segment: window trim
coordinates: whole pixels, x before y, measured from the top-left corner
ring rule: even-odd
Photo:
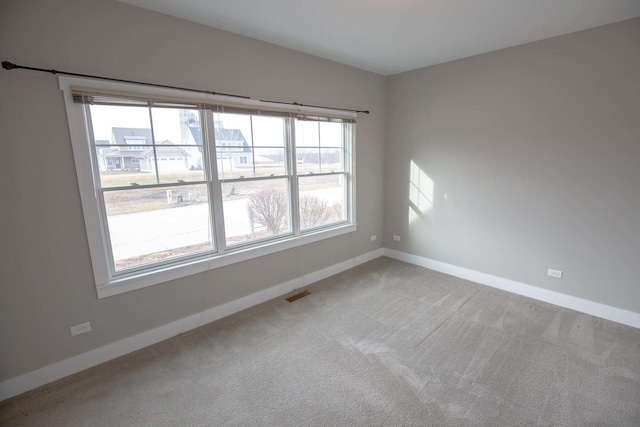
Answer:
[[[226,97],[192,93],[173,89],[153,88],[130,84],[63,76],[59,76],[59,86],[63,93],[71,139],[91,259],[98,299],[138,289],[289,249],[356,231],[356,142],[356,126],[352,123],[351,140],[346,148],[350,163],[347,176],[348,215],[347,221],[303,231],[294,229],[294,233],[260,242],[258,246],[243,246],[228,248],[225,253],[206,253],[200,256],[195,254],[187,259],[168,260],[166,264],[156,265],[152,270],[134,271],[129,274],[119,274],[113,278],[108,264],[111,256],[102,224],[102,207],[96,187],[95,160],[91,153],[85,111],[82,104],[74,102],[72,87],[82,86],[107,91],[121,91],[142,96],[153,96],[179,97],[193,100],[238,105],[238,100]],[[296,107],[295,111],[300,114],[321,116],[330,115],[352,118],[355,122],[356,114],[312,107]],[[243,107],[264,109],[259,100],[242,100]],[[212,198],[210,205],[211,213],[217,217],[222,214],[223,205],[214,203]],[[225,235],[218,232],[225,227],[221,221],[215,221],[215,239]],[[293,181],[298,181],[294,170]],[[214,164],[210,173],[216,173]],[[291,155],[295,157],[295,146]],[[214,123],[207,123],[208,129]],[[292,162],[295,169],[297,162]],[[220,242],[215,242],[217,249]]]

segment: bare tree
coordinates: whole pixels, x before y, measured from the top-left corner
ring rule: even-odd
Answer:
[[[251,195],[247,206],[248,210],[248,214],[251,221],[262,225],[268,229],[272,234],[277,234],[286,226],[287,222],[288,204],[285,192],[273,189],[266,189]]]
[[[287,226],[288,208],[287,196],[285,192],[273,189],[266,189],[258,192],[250,196],[247,207],[249,217],[251,222],[261,225],[268,229],[271,234],[276,234],[280,232]],[[307,229],[333,222],[338,221],[342,219],[342,205],[338,203],[328,205],[326,200],[314,195],[305,194],[301,196],[299,201],[300,215],[300,225],[302,229]]]
[[[335,203],[327,207],[327,212],[328,222],[337,222],[343,220],[343,207],[342,203]]]
[[[326,223],[329,218],[329,212],[327,208],[327,204],[325,200],[320,198],[317,196],[305,194],[300,199],[300,225],[302,229],[306,229]]]

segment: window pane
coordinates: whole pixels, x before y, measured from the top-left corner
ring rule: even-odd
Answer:
[[[155,183],[155,176],[141,172],[139,155],[152,146],[152,142],[148,107],[90,105],[91,125],[96,146],[96,164],[100,177],[102,187],[122,186],[131,185],[131,183]]]
[[[234,154],[230,153],[223,153],[219,155],[217,160],[218,166],[218,174],[221,179],[243,178],[273,176],[279,176],[286,175],[287,171],[285,149],[283,148],[257,148],[251,151]]]
[[[200,181],[205,179],[203,168],[203,138],[199,111],[192,109],[166,108],[152,108],[153,126],[156,147],[155,160],[153,152],[147,153],[144,163],[144,170],[155,172],[157,167],[160,182]]]
[[[100,105],[91,105],[90,108],[93,134],[96,145],[152,145],[149,111],[147,107],[116,106]]]
[[[218,176],[221,179],[240,178],[242,175],[248,177],[253,175],[251,155],[252,157],[251,122],[250,116],[246,115],[214,113],[214,117],[215,127],[214,127]]]
[[[299,188],[300,224],[301,230],[305,230],[321,226],[338,222],[346,221],[347,217],[345,200],[346,198],[345,177],[342,173],[338,175],[328,175],[313,177],[298,177]]]
[[[253,176],[251,153],[240,153],[236,154],[226,153],[217,153],[217,159],[218,177],[222,180],[228,179],[247,178]]]
[[[291,232],[288,184],[287,179],[273,179],[236,183],[222,183],[224,219],[225,223],[226,242],[229,246]]]
[[[287,170],[285,149],[286,141],[286,122],[285,118],[275,117],[214,113],[215,123],[216,154],[218,169],[218,175],[220,179],[227,179],[247,177],[285,175]]]
[[[307,121],[295,120],[295,131],[296,147],[319,147],[319,123],[314,121]]]
[[[285,119],[279,117],[257,116],[252,116],[253,132],[253,145],[258,146],[285,147]]]
[[[297,174],[301,175],[309,173],[320,173],[320,154],[318,148],[297,148],[296,151]]]
[[[320,171],[324,173],[329,172],[335,172],[344,171],[343,160],[343,150],[339,148],[321,148],[320,151],[321,170]]]
[[[151,110],[153,121],[154,138],[156,144],[162,144],[165,140],[175,145],[202,145],[202,139],[200,119],[200,115],[199,110],[171,108],[152,108]]]
[[[143,154],[151,149],[151,146],[105,146],[101,145],[96,147],[96,161],[102,187],[126,186],[157,183],[155,173],[151,173],[144,169],[145,164]]]
[[[206,185],[193,185],[172,187],[108,191],[104,193],[104,198],[112,250],[116,271],[166,260],[198,252],[212,250],[214,246],[211,236],[208,198]]]
[[[197,110],[170,108],[157,108],[117,106],[91,105],[92,124],[96,146],[96,162],[100,174],[102,187],[130,186],[158,183],[157,174],[159,174],[160,182],[201,181],[205,178],[203,169],[202,154],[203,149],[199,115]],[[149,116],[150,110],[153,117],[153,131],[152,133]],[[154,136],[156,151],[154,152]]]
[[[190,181],[201,181],[205,179],[204,171],[202,167],[202,157],[200,153],[202,146],[176,146],[166,141],[155,147],[155,162],[153,161],[154,155],[152,150],[146,157],[144,166],[145,170],[155,171],[147,168],[152,168],[157,165],[160,181],[160,183]],[[194,157],[198,158],[195,164],[191,161]]]
[[[215,145],[229,147],[242,147],[252,144],[251,120],[249,115],[217,113],[213,113],[215,134]]]
[[[286,175],[286,162],[285,151],[284,149],[270,148],[255,148],[254,151],[253,161],[255,162],[255,176],[259,176]],[[251,161],[253,157],[249,156],[249,164]]]
[[[343,124],[334,122],[320,122],[320,145],[323,147],[343,147],[342,137],[343,135]]]
[[[343,135],[344,125],[341,123],[308,121],[296,121],[296,156],[297,174],[302,175],[313,173],[317,173],[340,172],[345,170],[344,163],[344,146]]]

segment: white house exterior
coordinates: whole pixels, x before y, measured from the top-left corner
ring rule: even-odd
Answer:
[[[252,151],[243,134],[239,129],[229,129],[216,127],[214,133],[217,156],[218,167],[224,169],[245,168],[249,168],[253,166],[253,160]]]
[[[175,146],[171,141],[165,140],[155,146],[155,151],[152,147],[138,155],[139,165],[139,170],[147,172],[155,172],[156,164],[160,172],[167,172],[184,171],[189,169],[189,164],[188,159],[192,156],[180,147]]]
[[[169,140],[153,143],[152,133],[150,129],[138,128],[112,128],[111,140],[96,140],[97,160],[101,171],[132,171],[155,172],[157,164],[159,171],[170,172],[203,169],[202,137],[199,126],[189,126],[193,119],[186,110],[181,116],[181,141],[177,144]],[[250,168],[257,164],[268,164],[274,161],[263,157],[254,155],[241,130],[215,127],[214,132],[218,168],[235,169]]]

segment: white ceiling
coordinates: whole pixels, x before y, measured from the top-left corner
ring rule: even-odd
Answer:
[[[640,0],[314,0],[119,0],[126,3],[229,31],[381,74],[388,75],[594,27],[640,16]]]

